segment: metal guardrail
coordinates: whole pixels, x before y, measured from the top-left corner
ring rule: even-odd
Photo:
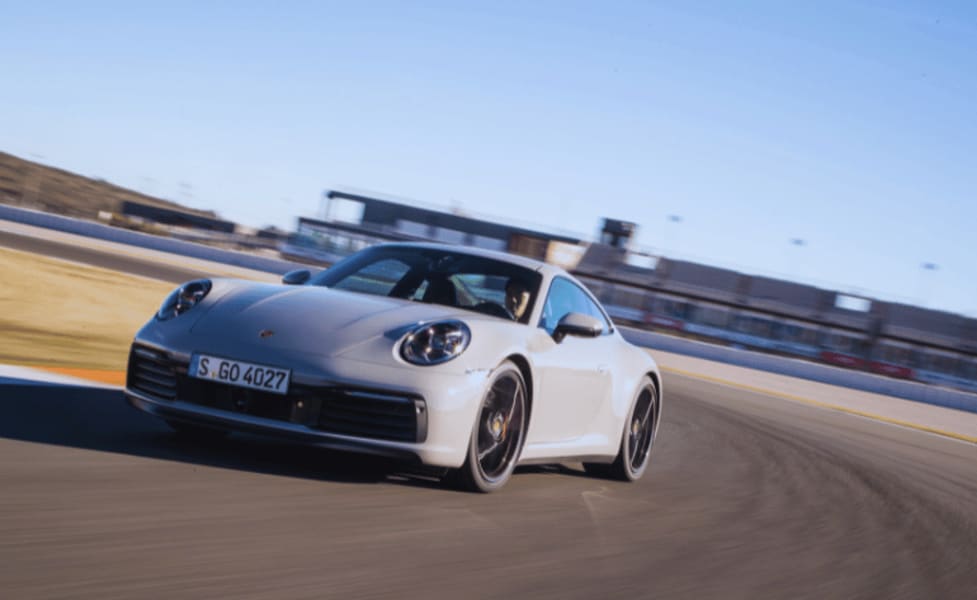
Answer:
[[[696,341],[638,329],[621,327],[622,335],[632,343],[653,349],[694,357],[837,386],[950,408],[977,413],[977,395],[963,391],[917,382],[889,378],[884,376],[796,359]]]
[[[22,208],[0,205],[0,219],[27,225],[108,241],[204,260],[271,273],[281,274],[294,269],[306,267],[298,263],[206,246],[201,244],[112,227],[104,224],[61,216]]]

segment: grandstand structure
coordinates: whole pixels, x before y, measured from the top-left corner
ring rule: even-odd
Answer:
[[[659,256],[653,267],[629,265],[629,249],[598,243],[590,245],[573,272],[601,299],[611,316],[619,321],[708,341],[803,358],[890,376],[973,391],[977,391],[977,321],[961,315],[866,297],[855,297],[843,292]]]
[[[291,259],[330,263],[352,252],[382,241],[430,241],[471,246],[509,252],[569,267],[579,260],[585,249],[582,239],[562,234],[503,224],[497,221],[340,191],[330,190],[324,194],[325,206],[323,219],[299,217],[296,233],[281,247],[283,255]],[[347,208],[340,217],[338,208]]]
[[[160,206],[127,200],[122,200],[119,210],[122,216],[132,219],[140,219],[165,225],[226,233],[234,233],[236,229],[236,223],[218,218],[213,214],[202,214],[198,211],[190,211],[182,207],[176,208]]]
[[[631,251],[636,223],[604,218],[598,241],[592,242],[565,235],[359,194],[328,190],[324,195],[327,206],[321,219],[299,218],[297,231],[280,249],[287,258],[329,264],[361,248],[383,241],[435,241],[502,250],[554,263],[567,268],[592,289],[616,322],[711,342],[801,358],[874,373],[977,392],[977,319],[920,307],[857,296],[800,283]],[[336,218],[332,205],[337,201],[358,206],[353,217]]]

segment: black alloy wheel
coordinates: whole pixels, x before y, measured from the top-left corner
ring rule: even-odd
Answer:
[[[502,488],[509,479],[518,460],[523,444],[526,426],[527,400],[526,388],[522,375],[515,365],[506,361],[493,373],[477,414],[470,441],[466,462],[456,473],[458,482],[464,489],[480,492],[491,492]]]
[[[618,454],[612,464],[584,463],[585,470],[589,474],[601,477],[626,481],[635,481],[642,476],[649,462],[649,457],[657,432],[660,414],[660,403],[656,386],[650,378],[645,378],[637,393],[626,421]]]

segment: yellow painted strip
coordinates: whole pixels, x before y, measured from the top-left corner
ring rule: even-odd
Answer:
[[[60,367],[56,367],[34,366],[34,368],[54,373],[106,384],[123,386],[125,382],[126,373],[121,371],[101,370],[91,369]]]
[[[737,388],[755,393],[777,397],[821,408],[833,410],[874,420],[930,433],[970,443],[977,444],[977,437],[945,430],[863,411],[794,395],[702,374],[675,368],[662,366],[660,370],[675,374]]]

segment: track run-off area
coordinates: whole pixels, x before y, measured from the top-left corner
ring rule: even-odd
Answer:
[[[0,598],[316,598],[339,597],[620,598],[975,598],[977,583],[977,444],[829,408],[838,402],[806,403],[716,377],[671,369],[664,372],[665,411],[648,473],[634,485],[587,478],[578,464],[520,468],[504,491],[490,495],[463,494],[392,463],[243,435],[212,443],[191,442],[174,435],[162,423],[127,406],[118,387],[70,383],[37,385],[18,375],[0,381]],[[0,246],[87,263],[169,282],[205,275],[206,266],[85,248],[66,241],[3,233]]]

